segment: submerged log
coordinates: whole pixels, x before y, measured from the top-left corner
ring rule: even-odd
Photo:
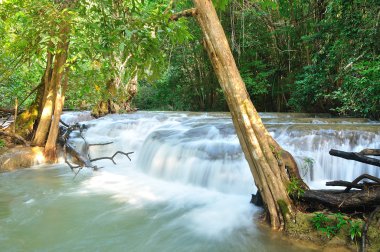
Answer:
[[[348,152],[331,149],[329,152],[330,155],[340,157],[349,160],[353,160],[368,164],[380,167],[380,160],[375,158],[371,158],[364,155],[360,153],[354,152]],[[365,154],[368,155],[370,154]]]

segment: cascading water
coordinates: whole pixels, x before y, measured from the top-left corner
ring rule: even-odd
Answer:
[[[117,156],[117,166],[108,160],[97,161],[97,167],[104,167],[99,171],[84,170],[73,180],[73,175],[65,165],[45,166],[17,172],[0,174],[0,250],[7,251],[227,251],[306,251],[305,248],[295,248],[285,241],[273,240],[267,232],[257,227],[252,219],[259,209],[249,203],[251,193],[256,191],[252,177],[239,145],[229,114],[225,113],[191,113],[140,112],[126,115],[112,115],[85,123],[90,127],[83,133],[89,143],[99,143],[114,142],[110,145],[90,147],[91,157],[108,156],[119,150],[126,152],[134,151],[131,163],[124,155]],[[364,172],[379,176],[380,172],[366,165],[329,156],[327,151],[331,148],[349,151],[356,151],[366,148],[380,148],[380,123],[359,119],[342,119],[324,118],[322,114],[312,118],[306,114],[264,114],[262,119],[270,131],[283,147],[294,154],[305,178],[312,187],[321,187],[326,179],[351,179]],[[67,113],[62,119],[71,123],[89,116],[85,113]],[[73,134],[72,143],[80,149],[82,140]]]

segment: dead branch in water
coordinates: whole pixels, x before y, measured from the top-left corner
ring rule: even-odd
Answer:
[[[59,141],[63,146],[65,162],[75,174],[74,179],[78,174],[84,167],[88,168],[92,168],[93,170],[97,170],[103,168],[97,166],[93,164],[93,162],[106,159],[111,160],[115,165],[116,163],[114,159],[118,154],[122,154],[128,157],[131,162],[130,154],[133,154],[133,152],[128,152],[118,151],[114,153],[111,157],[105,157],[91,158],[89,152],[89,148],[92,146],[100,146],[112,144],[114,142],[99,143],[89,144],[82,134],[87,127],[83,124],[79,124],[69,125],[61,121],[61,124],[66,128],[61,128],[60,136]],[[71,145],[68,141],[71,133],[76,130],[79,130],[79,137],[82,138],[85,144],[82,153],[76,150],[74,146]],[[68,160],[68,154],[71,156],[72,160],[76,165],[71,164]],[[77,173],[73,170],[78,168]]]

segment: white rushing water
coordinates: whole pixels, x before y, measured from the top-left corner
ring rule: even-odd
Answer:
[[[252,177],[243,155],[229,115],[225,113],[193,113],[140,112],[126,115],[110,115],[100,119],[86,122],[88,128],[83,134],[89,143],[99,143],[114,142],[109,145],[90,147],[91,157],[110,156],[116,151],[133,152],[131,162],[123,154],[116,157],[117,166],[109,160],[97,161],[97,165],[103,168],[96,172],[84,170],[73,180],[73,175],[65,164],[44,167],[10,173],[0,174],[0,251],[242,251],[306,251],[278,239],[274,240],[266,231],[258,228],[253,220],[261,210],[249,203],[251,193],[256,191]],[[366,165],[329,156],[328,151],[332,148],[349,151],[356,151],[366,148],[380,148],[380,124],[361,119],[338,119],[315,117],[305,114],[262,114],[263,119],[270,131],[283,147],[294,154],[305,178],[314,187],[321,187],[327,179],[351,179],[365,172],[379,176],[380,172]],[[89,117],[87,113],[68,113],[62,117],[68,123]],[[80,148],[82,140],[73,134],[73,144]]]

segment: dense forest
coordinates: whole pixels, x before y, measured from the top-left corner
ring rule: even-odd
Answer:
[[[38,86],[45,70],[49,53],[53,54],[62,50],[60,30],[63,21],[69,24],[66,33],[70,42],[66,58],[62,63],[67,71],[67,87],[65,107],[72,109],[90,109],[105,106],[101,101],[111,101],[110,111],[129,111],[133,106],[139,109],[160,110],[224,111],[228,109],[224,97],[202,45],[201,33],[193,18],[170,21],[172,13],[185,9],[192,4],[185,1],[177,2],[169,9],[169,1],[88,1],[66,1],[77,2],[73,8],[66,12],[51,1],[4,1],[0,6],[0,96],[0,108],[14,108],[15,100],[22,101]],[[377,0],[361,0],[269,1],[234,0],[217,2],[218,12],[239,68],[251,97],[259,111],[327,112],[340,115],[379,118],[380,104],[380,33],[379,28],[380,6]],[[35,92],[20,106],[25,108],[34,101]],[[131,106],[129,101],[137,92],[137,96]]]
[[[189,125],[179,138],[194,136],[202,138],[212,135],[209,142],[214,143],[214,136],[225,136],[225,132],[232,132],[240,145],[229,150],[222,148],[224,144],[207,148],[188,145],[203,155],[210,149],[225,159],[230,151],[235,158],[241,158],[243,153],[257,190],[252,196],[252,202],[265,210],[260,218],[268,222],[273,230],[292,232],[293,226],[300,235],[304,223],[310,225],[313,221],[309,214],[314,214],[317,231],[331,220],[319,212],[329,210],[336,213],[337,228],[325,228],[327,238],[338,233],[343,225],[347,226],[351,235],[350,246],[362,236],[361,247],[365,252],[367,231],[378,230],[375,218],[380,218],[378,177],[364,173],[352,181],[329,181],[332,186],[346,186],[345,190],[316,190],[309,187],[301,174],[302,167],[299,158],[283,148],[266,126],[257,111],[330,113],[336,116],[364,117],[376,120],[380,118],[380,73],[379,38],[380,4],[375,0],[317,0],[313,1],[191,0],[0,0],[0,134],[6,141],[0,139],[0,147],[5,149],[1,166],[14,159],[15,163],[29,159],[48,164],[58,163],[61,156],[76,176],[85,167],[96,171],[101,168],[91,162],[110,159],[116,166],[115,157],[119,153],[128,157],[135,152],[122,149],[126,143],[118,145],[113,155],[90,158],[90,146],[116,145],[114,141],[88,143],[82,133],[94,126],[61,120],[62,110],[90,110],[95,119],[110,113],[124,113],[139,110],[192,111],[230,111],[229,124],[222,123],[208,129],[205,122]],[[366,156],[379,156],[379,149],[371,144],[359,153],[330,149],[330,155],[378,166],[380,160]],[[162,138],[158,146],[173,138],[173,129],[169,130],[152,133],[152,141]],[[75,135],[85,142],[80,151],[70,140]],[[359,210],[362,228],[351,219]],[[218,155],[213,155],[204,158],[213,163]],[[369,232],[367,236],[377,240],[377,232]],[[376,126],[378,122],[353,118]],[[103,131],[95,134],[97,138],[106,135]],[[314,123],[314,118],[306,118],[304,122]],[[104,117],[100,121],[125,115]],[[88,112],[74,112],[70,114],[91,114]],[[140,146],[143,154],[150,151]],[[25,147],[12,145],[21,142]],[[132,138],[142,133],[135,133],[128,138]],[[116,125],[108,124],[110,131]],[[344,217],[341,212],[353,215]],[[374,181],[360,183],[363,179]],[[172,156],[184,156],[182,152]],[[173,161],[163,162],[166,166]],[[305,156],[303,160],[312,160]]]

